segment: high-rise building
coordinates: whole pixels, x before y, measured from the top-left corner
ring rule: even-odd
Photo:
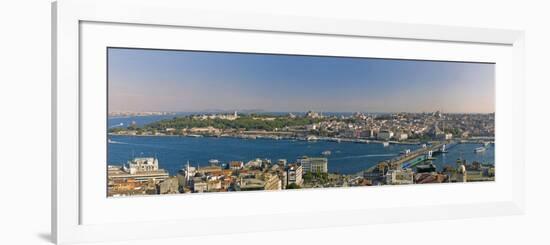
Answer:
[[[278,176],[274,174],[266,173],[265,175],[264,173],[263,179],[265,182],[264,190],[280,190],[282,189],[281,182]]]
[[[328,171],[328,162],[327,158],[315,157],[304,157],[300,159],[298,159],[298,163],[302,165],[304,173],[310,172],[315,173],[327,173]]]
[[[287,181],[286,185],[295,184],[299,186],[301,186],[303,183],[302,174],[303,176],[303,169],[301,165],[295,164],[289,164],[286,170],[287,174]]]

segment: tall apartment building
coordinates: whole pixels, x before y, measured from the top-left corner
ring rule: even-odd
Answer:
[[[310,172],[315,173],[327,173],[328,171],[328,162],[327,158],[315,157],[304,157],[300,159],[298,159],[298,163],[300,163],[303,168],[304,173]]]
[[[289,164],[286,170],[287,174],[287,181],[286,185],[289,185],[293,183],[299,186],[301,186],[303,183],[302,174],[303,176],[303,169],[301,165],[295,164]]]

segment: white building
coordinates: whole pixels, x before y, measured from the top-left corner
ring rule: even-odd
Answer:
[[[328,171],[328,162],[327,158],[309,157],[304,157],[300,159],[298,159],[298,162],[302,165],[304,173],[310,172],[317,173],[327,173]]]
[[[135,174],[139,172],[151,172],[158,171],[159,169],[158,159],[150,157],[146,157],[148,158],[136,158],[131,161],[128,162],[130,175],[131,174]]]
[[[302,166],[295,164],[289,164],[287,169],[286,172],[287,181],[286,185],[292,184],[293,183],[299,186],[301,186],[303,183],[302,174],[303,176],[303,170]]]
[[[406,140],[408,137],[409,136],[405,133],[399,133],[395,136],[396,140],[401,141]]]
[[[387,140],[391,139],[394,135],[395,134],[391,131],[387,130],[383,130],[379,132],[377,136],[379,140],[380,139],[383,140]]]
[[[231,161],[229,164],[229,168],[232,170],[238,170],[242,169],[244,165],[242,161]]]
[[[306,125],[306,130],[309,131],[315,130],[317,129],[317,125],[316,124],[312,124],[310,125]]]

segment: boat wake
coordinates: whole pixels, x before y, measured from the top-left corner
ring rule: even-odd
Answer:
[[[109,140],[108,143],[113,144],[129,144],[129,143],[117,141]]]

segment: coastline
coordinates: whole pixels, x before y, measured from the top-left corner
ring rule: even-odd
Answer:
[[[253,140],[258,139],[281,140],[288,140],[307,141],[312,142],[319,141],[323,141],[339,143],[359,143],[368,144],[372,143],[379,144],[390,143],[388,144],[411,145],[421,145],[423,142],[410,141],[406,141],[402,142],[398,141],[385,141],[373,139],[342,138],[332,137],[317,137],[314,139],[308,139],[308,137],[291,137],[287,136],[283,137],[282,136],[272,137],[260,135],[249,135],[245,134],[239,135],[185,135],[163,134],[129,134],[107,133],[107,136],[145,137],[178,137],[201,138],[203,137],[208,138],[229,138],[242,139]],[[434,140],[429,142],[435,142]]]

